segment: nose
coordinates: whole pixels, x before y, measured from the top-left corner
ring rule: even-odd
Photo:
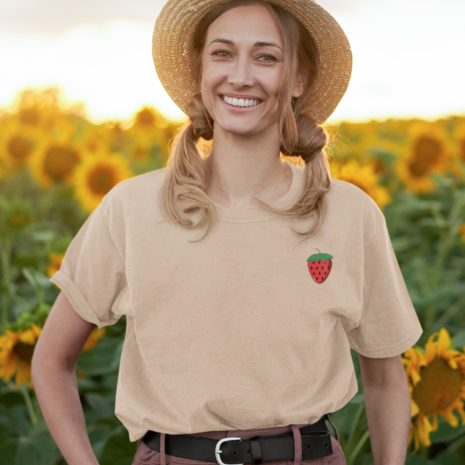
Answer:
[[[235,62],[233,67],[231,71],[228,76],[228,82],[237,88],[248,87],[253,86],[253,80],[252,65],[246,57],[242,57]]]

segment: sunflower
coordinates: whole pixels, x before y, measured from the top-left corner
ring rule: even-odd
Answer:
[[[385,176],[391,173],[393,164],[398,156],[399,146],[399,142],[392,139],[381,138],[379,137],[374,137],[369,146],[365,155],[364,159],[372,164],[375,173],[381,177]]]
[[[106,127],[105,123],[100,125],[95,125],[88,123],[81,129],[82,133],[79,140],[79,144],[81,148],[88,152],[94,153],[100,150],[109,150],[112,142],[113,137],[111,131]]]
[[[29,381],[29,387],[33,388],[31,377],[31,365],[32,357],[35,345],[41,333],[42,329],[33,323],[29,329],[22,331],[14,332],[9,330],[5,330],[5,335],[0,336],[0,377],[2,377],[7,381],[11,379],[16,373],[15,380],[16,388]]]
[[[135,116],[134,121],[132,128],[135,130],[144,131],[150,131],[155,128],[164,128],[168,126],[168,123],[164,117],[157,110],[153,108],[148,106],[144,106],[141,110],[137,112]]]
[[[49,264],[46,271],[48,276],[50,277],[54,275],[59,269],[61,265],[62,261],[64,257],[64,254],[59,254],[51,252],[49,260]]]
[[[139,162],[146,163],[149,159],[151,150],[154,144],[153,138],[143,134],[142,134],[137,137],[133,137],[130,143],[129,142],[128,148],[131,158]]]
[[[28,165],[34,152],[34,149],[40,138],[39,132],[33,128],[23,127],[16,121],[12,118],[2,121],[2,128],[0,144],[0,157],[4,165],[10,170],[15,172],[23,168]]]
[[[331,177],[354,184],[366,193],[376,202],[380,209],[381,209],[392,200],[387,188],[379,185],[378,178],[373,165],[371,164],[360,165],[356,160],[349,160],[347,163],[337,162],[331,165]]]
[[[75,193],[84,211],[91,212],[99,205],[105,195],[115,186],[120,182],[135,175],[130,169],[126,160],[120,155],[116,153],[109,155],[103,151],[99,151],[94,154],[86,156],[81,164],[76,168],[74,181]]]
[[[56,87],[52,87],[39,91],[28,89],[22,91],[19,96],[16,111],[12,117],[23,127],[28,127],[43,131],[47,131],[52,130],[59,120],[66,118],[61,109],[61,90]]]
[[[438,429],[438,414],[453,427],[458,427],[459,421],[453,412],[454,408],[459,412],[463,425],[465,425],[464,398],[465,400],[465,353],[450,348],[450,335],[444,327],[439,332],[431,335],[426,343],[424,353],[414,347],[406,351],[402,360],[404,364],[411,397],[411,411],[412,419],[409,436],[409,445],[413,439],[415,446],[413,454],[417,452],[420,442],[426,447],[431,445],[429,433]],[[432,340],[438,334],[437,341]]]
[[[75,124],[69,120],[64,119],[54,127],[53,131],[46,133],[43,138],[38,144],[31,159],[30,168],[33,175],[41,187],[46,188],[57,182],[63,182],[68,185],[72,184],[75,168],[80,162],[84,155],[84,151],[80,145],[73,139],[75,132]]]
[[[436,183],[429,175],[433,173],[443,173],[447,170],[452,149],[451,142],[447,133],[440,122],[432,123],[416,120],[409,128],[407,134],[407,140],[402,147],[401,152],[396,164],[396,171],[399,178],[404,184],[409,191],[417,193],[425,193],[433,191],[436,187]]]
[[[133,124],[125,132],[125,136],[138,139],[143,138],[139,146],[142,145],[142,155],[138,157],[137,151],[132,153],[134,158],[143,160],[146,155],[147,146],[157,144],[162,148],[163,156],[165,159],[167,155],[168,142],[173,138],[179,124],[170,123],[155,109],[145,105],[140,111],[136,113]],[[138,147],[137,143],[133,143],[132,146]]]

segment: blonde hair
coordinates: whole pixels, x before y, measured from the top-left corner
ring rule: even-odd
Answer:
[[[312,226],[308,231],[301,232],[291,229],[306,240],[316,234],[322,226],[326,212],[326,195],[332,186],[328,159],[325,149],[329,142],[329,134],[310,117],[300,113],[307,93],[318,72],[319,64],[316,46],[311,36],[302,24],[291,13],[276,5],[260,0],[239,0],[220,5],[209,11],[199,24],[194,32],[189,51],[192,77],[199,83],[202,54],[208,28],[220,15],[233,8],[244,5],[262,4],[270,11],[282,33],[284,45],[284,79],[278,99],[278,111],[280,115],[279,129],[281,140],[280,153],[287,157],[299,157],[303,161],[299,165],[305,164],[303,189],[300,196],[292,206],[286,209],[275,209],[256,197],[262,208],[280,215],[300,219],[316,216]],[[169,220],[175,221],[187,229],[201,228],[207,224],[207,230],[200,240],[207,236],[217,221],[217,210],[206,193],[208,174],[202,160],[209,154],[203,141],[211,141],[213,137],[213,120],[205,106],[199,93],[192,100],[187,111],[189,119],[180,129],[173,141],[169,158],[165,164],[167,168],[161,191],[162,204]],[[292,86],[286,84],[291,82],[294,57],[293,50],[297,50],[298,72],[305,77],[305,90],[299,98],[292,97]],[[203,215],[196,225],[191,219],[181,216],[180,211],[185,214],[202,211]]]

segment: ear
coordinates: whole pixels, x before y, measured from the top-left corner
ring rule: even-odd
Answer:
[[[293,97],[297,98],[301,96],[304,90],[305,84],[305,82],[302,76],[299,73],[297,80],[297,81],[294,87],[292,94]]]

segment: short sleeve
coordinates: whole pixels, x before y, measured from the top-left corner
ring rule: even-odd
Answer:
[[[115,324],[124,312],[124,308],[127,302],[128,292],[124,261],[117,248],[111,233],[107,216],[105,210],[105,202],[109,199],[105,197],[98,207],[91,213],[68,247],[62,261],[61,267],[49,280],[57,285],[66,296],[77,313],[85,320],[95,324],[99,328]]]
[[[364,248],[363,265],[363,303],[358,326],[347,332],[350,347],[362,355],[373,358],[384,358],[396,356],[401,354],[413,346],[419,339],[423,330],[411,300],[396,257],[392,245],[384,216],[380,212],[376,233]]]

